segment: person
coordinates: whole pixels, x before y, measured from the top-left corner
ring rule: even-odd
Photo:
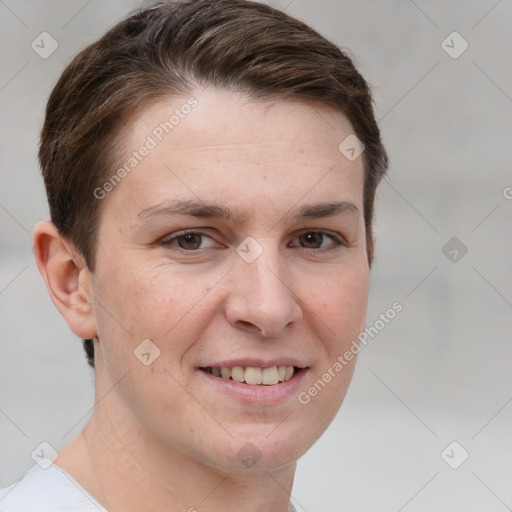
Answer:
[[[39,153],[52,221],[38,223],[33,233],[36,262],[51,299],[75,335],[83,340],[88,361],[95,373],[95,407],[82,433],[57,453],[41,450],[41,461],[16,482],[0,492],[1,511],[56,510],[132,512],[141,510],[279,512],[294,510],[291,494],[297,462],[329,426],[344,400],[356,363],[358,334],[364,329],[375,237],[372,230],[376,189],[389,164],[374,115],[370,88],[345,52],[302,22],[266,4],[242,0],[199,0],[159,3],[130,15],[77,55],[62,74],[48,100]]]

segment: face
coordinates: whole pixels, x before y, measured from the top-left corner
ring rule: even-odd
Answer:
[[[337,413],[351,379],[355,357],[339,370],[339,358],[350,348],[362,328],[366,312],[369,276],[363,214],[363,158],[349,161],[337,147],[353,131],[346,117],[321,105],[284,101],[260,103],[215,89],[194,93],[196,103],[176,98],[155,104],[137,118],[124,136],[126,162],[138,150],[137,164],[102,198],[96,269],[91,276],[95,322],[100,342],[96,355],[96,382],[99,396],[108,393],[110,415],[164,452],[184,454],[200,462],[232,471],[261,468],[278,468],[294,462],[316,441]],[[181,113],[167,134],[161,126],[176,109]],[[145,144],[149,151],[138,151]]]

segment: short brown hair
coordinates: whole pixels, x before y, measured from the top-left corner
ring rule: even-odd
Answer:
[[[49,97],[40,143],[39,157],[49,203],[51,219],[63,237],[69,239],[82,254],[89,269],[94,272],[96,242],[101,203],[93,193],[111,175],[122,152],[120,141],[123,129],[138,112],[164,97],[191,94],[195,89],[210,86],[245,93],[253,99],[293,99],[319,102],[343,113],[350,121],[356,135],[364,144],[364,214],[369,263],[372,263],[372,226],[376,186],[387,170],[388,160],[374,115],[369,87],[346,53],[302,22],[265,4],[246,0],[190,0],[182,2],[162,2],[133,14],[113,27],[101,38],[81,51],[65,69]],[[94,367],[94,353],[92,340],[83,340],[89,364]]]

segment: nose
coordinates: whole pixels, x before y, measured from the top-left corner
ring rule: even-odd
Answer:
[[[227,298],[225,312],[227,320],[233,327],[247,331],[257,333],[265,337],[277,337],[283,334],[286,328],[298,323],[302,317],[302,310],[299,300],[289,281],[289,274],[286,263],[280,258],[278,250],[266,247],[261,255],[250,263],[239,257],[235,256],[234,267],[230,273],[231,285],[229,294]]]

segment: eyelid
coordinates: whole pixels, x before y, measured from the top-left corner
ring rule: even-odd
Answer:
[[[302,235],[309,233],[320,233],[331,239],[333,243],[326,247],[320,248],[313,248],[303,247],[299,245],[294,246],[299,248],[318,252],[340,247],[349,246],[348,242],[341,234],[327,230],[318,228],[304,228],[304,229],[294,234],[294,238],[297,238]],[[202,249],[187,250],[177,246],[172,246],[171,242],[176,239],[186,235],[187,234],[194,234],[214,240],[213,237],[204,232],[205,228],[189,228],[167,235],[158,241],[159,245],[167,246],[171,246],[179,252],[190,254],[198,254],[207,249],[212,249],[213,247]]]
[[[339,233],[319,228],[305,228],[297,233],[295,236],[297,237],[303,234],[310,233],[321,233],[329,238],[334,242],[329,247],[337,245],[340,246],[348,246],[349,244],[347,240]],[[310,249],[316,251],[320,251],[327,248],[319,248],[315,249]],[[310,248],[304,247],[299,247],[306,250]]]
[[[179,238],[188,234],[194,234],[209,238],[213,240],[213,238],[202,230],[206,228],[196,229],[190,228],[173,233],[164,237],[158,242],[163,245],[170,245],[171,241],[175,239]],[[187,251],[179,247],[177,248],[181,250],[187,252],[198,252],[198,250],[192,251]]]

